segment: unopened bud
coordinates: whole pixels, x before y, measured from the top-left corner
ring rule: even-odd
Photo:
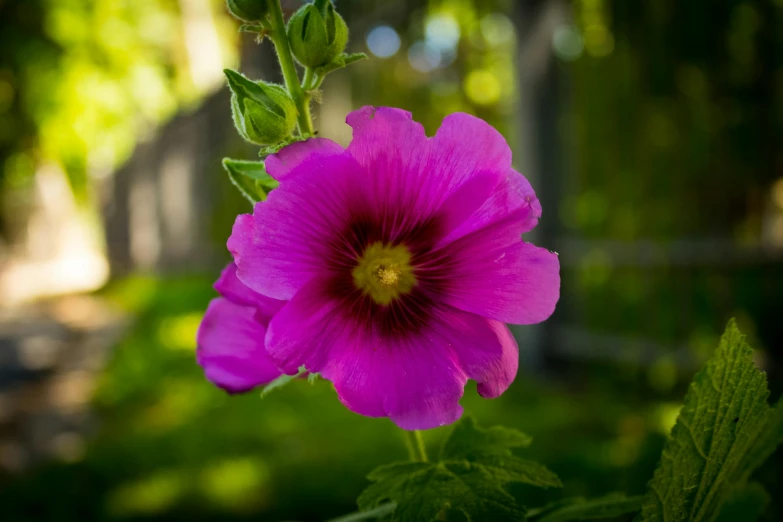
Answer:
[[[302,65],[310,67],[320,67],[330,63],[343,53],[348,41],[348,29],[344,19],[336,12],[331,0],[319,0],[313,4],[308,4],[300,8],[291,18],[288,24],[288,35],[292,51],[295,57]]]
[[[259,145],[276,143],[291,135],[296,125],[297,113],[295,103],[288,93],[282,86],[263,82],[250,80],[238,72],[227,69],[225,71],[232,94],[231,101],[232,110],[235,126],[242,137],[248,141]]]

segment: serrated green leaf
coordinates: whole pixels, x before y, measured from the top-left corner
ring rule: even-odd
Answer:
[[[252,204],[265,200],[269,192],[279,185],[277,181],[266,173],[263,162],[239,160],[224,158],[223,165],[229,176],[229,178],[234,185]]]
[[[283,374],[279,377],[268,384],[261,389],[260,396],[262,398],[266,396],[273,391],[278,389],[286,385],[292,381],[302,376],[306,373],[304,366],[302,366],[296,375],[291,375]]]
[[[523,459],[514,456],[488,455],[474,460],[474,464],[481,467],[495,480],[501,483],[517,482],[543,488],[556,487],[562,487],[562,483],[557,475],[544,466],[536,462]]]
[[[502,522],[508,522],[524,520],[524,509],[518,506],[513,497],[481,469],[466,461],[456,462],[446,463],[423,463],[426,467],[405,476],[403,481],[398,477],[387,477],[384,481],[389,487],[384,489],[390,491],[391,499],[397,503],[397,508],[392,514],[392,521],[409,522],[424,522],[442,519],[452,509],[464,514],[468,520],[477,522],[487,520]]]
[[[421,462],[399,462],[378,467],[369,474],[367,478],[374,482],[365,489],[356,501],[361,511],[372,509],[391,499],[402,496],[402,489],[413,474],[430,468],[432,464]]]
[[[527,445],[531,439],[517,431],[498,427],[485,430],[477,428],[471,418],[464,417],[454,427],[441,452],[443,459],[439,462],[403,462],[380,467],[369,474],[368,478],[373,482],[358,498],[359,509],[369,510],[389,502],[397,503],[390,520],[404,522],[443,520],[450,513],[461,513],[468,521],[525,521],[525,511],[504,488],[507,483],[517,482],[542,487],[554,487],[562,485],[556,475],[542,465],[512,456],[509,448]]]
[[[367,510],[392,500],[398,506],[391,515],[391,521],[408,522],[425,522],[442,519],[450,511],[455,510],[464,514],[469,521],[524,521],[524,509],[516,504],[515,500],[484,469],[467,461],[454,461],[447,463],[428,463],[414,462],[394,464],[377,469],[370,476],[375,482],[363,492],[358,501],[360,509]]]
[[[760,484],[753,482],[742,488],[736,489],[723,506],[719,515],[716,520],[718,522],[756,522],[766,510],[767,507],[771,500],[769,495],[766,491]]]
[[[636,521],[649,522],[706,522],[715,520],[722,505],[735,487],[744,483],[755,468],[767,458],[783,438],[783,407],[779,404],[773,409],[767,405],[768,390],[765,375],[754,366],[752,350],[732,319],[714,355],[696,376],[690,386],[681,412],[663,451],[661,460],[644,498],[642,512]]]
[[[530,437],[516,430],[498,426],[487,429],[478,428],[472,418],[465,415],[455,426],[442,448],[440,456],[441,460],[455,459],[474,458],[480,455],[511,455],[510,448],[528,446],[531,441]]]
[[[633,497],[625,497],[624,495],[612,494],[601,498],[586,500],[582,498],[565,499],[536,510],[531,510],[531,520],[535,522],[566,522],[592,520],[606,520],[629,515],[640,511],[643,497],[639,496]]]

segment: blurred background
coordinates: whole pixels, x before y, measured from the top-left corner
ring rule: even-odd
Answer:
[[[250,520],[321,520],[353,511],[369,469],[406,454],[400,435],[389,421],[359,417],[342,408],[328,382],[296,382],[262,400],[256,393],[231,398],[207,383],[194,360],[194,336],[218,272],[230,258],[224,246],[235,215],[251,209],[230,184],[219,163],[224,156],[252,159],[257,154],[233,132],[222,68],[237,67],[251,76],[279,80],[269,43],[259,46],[225,12],[222,0],[0,0],[0,500],[3,521]],[[514,150],[516,167],[528,176],[543,203],[544,217],[529,239],[559,252],[563,270],[562,297],[554,318],[541,326],[517,328],[523,362],[516,382],[499,400],[483,401],[470,386],[462,404],[483,425],[502,423],[532,434],[534,442],[525,455],[543,462],[562,477],[565,491],[512,490],[532,507],[566,495],[638,494],[644,490],[692,375],[712,352],[728,319],[736,316],[770,378],[773,398],[781,394],[783,365],[783,0],[708,0],[636,2],[617,0],[340,0],[337,5],[353,32],[349,50],[367,52],[371,59],[329,76],[316,122],[321,134],[346,144],[351,139],[344,115],[366,103],[407,108],[432,134],[444,116],[457,110],[476,114],[501,129]],[[780,453],[756,475],[772,495],[783,492]],[[441,428],[424,434],[433,448],[445,433]],[[777,498],[765,520],[783,520]],[[302,2],[284,1],[289,14]]]

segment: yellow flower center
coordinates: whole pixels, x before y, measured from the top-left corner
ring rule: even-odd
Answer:
[[[378,304],[386,306],[401,295],[409,293],[417,283],[411,263],[411,253],[404,245],[388,246],[379,241],[369,246],[360,257],[352,273],[354,283],[359,290],[370,297]]]

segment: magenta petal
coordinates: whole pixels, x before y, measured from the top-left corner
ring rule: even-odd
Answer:
[[[553,312],[559,298],[560,282],[558,255],[547,250],[519,240],[517,233],[521,223],[512,216],[506,220],[459,239],[441,249],[438,258],[450,260],[444,297],[445,302],[459,309],[506,323],[517,324],[535,324],[548,318]]]
[[[408,164],[419,161],[424,158],[417,158],[427,141],[423,126],[413,120],[409,112],[394,108],[366,106],[349,114],[346,121],[353,129],[353,139],[349,146],[348,150],[362,166],[374,166],[379,162],[388,164],[398,162]]]
[[[269,327],[266,342],[270,356],[286,373],[294,374],[301,365],[333,382],[342,402],[354,412],[371,417],[387,416],[404,429],[425,429],[450,423],[460,417],[462,410],[459,404],[467,377],[459,365],[449,341],[431,332],[408,336],[407,332],[396,338],[384,338],[365,329],[366,324],[356,323],[341,310],[339,301],[330,298],[322,283],[316,280],[306,284],[273,319]]]
[[[464,221],[461,226],[453,230],[442,243],[448,243],[466,235],[499,222],[514,214],[520,225],[518,229],[518,233],[525,233],[535,228],[541,215],[541,205],[535,193],[527,179],[522,175],[511,168],[483,204],[469,219]]]
[[[422,335],[389,340],[374,346],[363,346],[356,344],[347,344],[335,349],[322,375],[333,382],[341,402],[354,412],[367,416],[387,416],[400,427],[407,430],[428,429],[452,423],[461,416],[462,410],[459,401],[462,396],[467,377],[460,367],[449,343],[442,337]]]
[[[517,374],[519,358],[519,351],[517,342],[506,325],[498,321],[488,320],[489,324],[496,335],[501,347],[501,355],[500,360],[496,359],[494,352],[482,358],[483,365],[477,367],[478,372],[474,373],[468,370],[469,375],[478,382],[477,391],[482,397],[490,399],[500,396],[510,386]],[[467,356],[461,355],[461,360],[466,369],[470,368]],[[474,350],[470,355],[476,357],[483,353],[479,350]]]
[[[501,134],[490,125],[477,117],[462,113],[455,113],[446,117],[432,140],[428,169],[434,176],[447,176],[451,178],[450,186],[458,186],[476,173],[491,170],[504,174],[510,170],[512,156],[510,148]]]
[[[443,203],[438,211],[442,228],[444,232],[452,231],[466,228],[461,226],[467,221],[473,221],[472,215],[481,208],[493,192],[501,180],[501,176],[497,172],[485,171],[476,174],[452,192]]]
[[[224,298],[212,299],[197,333],[197,361],[204,369],[207,379],[216,385],[232,393],[240,393],[270,382],[282,374],[268,356],[264,348],[265,329],[255,318],[255,310],[251,307],[238,305]]]
[[[365,173],[348,153],[329,157],[328,163],[317,157],[304,160],[286,176],[280,187],[272,191],[266,201],[256,204],[253,216],[243,215],[237,218],[228,245],[237,265],[237,276],[246,285],[255,291],[276,299],[287,300],[313,276],[323,276],[328,263],[346,261],[339,256],[353,260],[356,253],[343,251],[335,247],[335,243],[347,229],[354,213],[370,208]]]
[[[268,324],[274,314],[278,312],[286,302],[264,296],[250,289],[237,278],[236,271],[236,264],[230,263],[222,272],[219,278],[213,286],[222,296],[237,304],[254,307],[257,313],[256,318],[264,325]]]
[[[331,352],[328,365],[321,374],[333,381],[341,401],[351,410],[367,416],[386,415],[399,426],[405,429],[427,429],[453,422],[463,413],[459,403],[468,377],[478,381],[480,393],[487,398],[497,397],[506,390],[516,375],[518,359],[517,344],[504,324],[450,308],[435,311],[431,322],[423,331],[373,343],[345,343]]]
[[[293,143],[285,147],[275,154],[268,156],[265,160],[265,166],[266,170],[271,176],[279,181],[283,179],[303,162],[307,160],[312,160],[316,158],[321,161],[325,160],[332,156],[344,154],[345,150],[342,146],[330,140],[323,138],[311,138],[307,140]]]
[[[337,312],[340,302],[328,296],[322,280],[316,278],[302,287],[294,296],[275,316],[269,325],[266,337],[267,353],[285,373],[294,375],[303,364],[310,372],[320,372],[333,345],[341,342],[352,333],[351,326],[338,319]]]

